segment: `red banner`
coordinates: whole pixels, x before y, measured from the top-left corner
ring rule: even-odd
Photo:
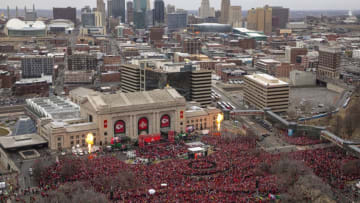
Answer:
[[[118,120],[115,124],[114,129],[115,134],[120,134],[125,133],[126,128],[125,123],[124,121],[120,120],[119,122]]]
[[[108,124],[107,120],[104,120],[104,128],[107,128]]]
[[[160,134],[155,134],[151,135],[145,135],[144,138],[144,142],[146,143],[150,143],[154,142],[159,141],[161,137]]]
[[[160,120],[161,124],[160,122],[160,127],[163,128],[171,127],[170,126],[170,116],[168,115],[163,115]]]
[[[148,131],[148,119],[145,117],[141,118],[140,118],[138,122],[138,128],[139,132],[142,131]]]
[[[180,119],[183,119],[184,117],[184,111],[180,111]]]

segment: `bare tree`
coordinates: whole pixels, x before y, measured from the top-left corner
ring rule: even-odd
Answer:
[[[83,203],[99,203],[108,202],[108,201],[105,195],[100,193],[95,192],[93,188],[89,185],[85,187],[84,183],[79,182],[75,182],[73,183],[67,183],[61,186],[61,187],[54,191],[50,191],[46,197],[41,198],[36,202],[42,203],[46,203],[50,202],[55,203],[66,203],[70,202]]]

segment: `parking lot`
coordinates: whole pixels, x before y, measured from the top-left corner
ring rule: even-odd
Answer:
[[[297,112],[297,115],[301,116],[302,115],[312,115],[320,113],[325,112],[331,107],[335,107],[337,102],[340,97],[340,94],[336,92],[328,90],[327,88],[321,87],[313,87],[311,88],[292,88],[290,91],[290,102],[289,111]]]

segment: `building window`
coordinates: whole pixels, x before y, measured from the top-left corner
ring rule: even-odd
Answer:
[[[93,122],[93,118],[92,115],[88,115],[90,116],[87,118],[89,118],[89,122]]]
[[[104,132],[104,136],[107,136],[109,134],[106,132]]]
[[[187,124],[189,124],[189,120],[187,120]]]
[[[61,141],[61,137],[58,137],[57,140],[60,141]]]
[[[76,144],[79,144],[81,142],[78,140],[77,139]]]
[[[96,133],[93,133],[94,138],[96,135]]]
[[[183,122],[180,122],[181,127],[183,124]]]
[[[83,138],[86,136],[83,134],[82,137]]]
[[[200,122],[202,122],[202,119],[200,119]]]
[[[82,143],[85,144],[85,140],[83,138]]]
[[[72,141],[70,143],[72,147],[74,145],[74,141]]]
[[[61,143],[58,143],[58,148],[62,147],[61,146]]]
[[[77,134],[76,139],[79,139],[79,135],[78,136]]]
[[[74,139],[74,136],[69,137],[72,139]]]

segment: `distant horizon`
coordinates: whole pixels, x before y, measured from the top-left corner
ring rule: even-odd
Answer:
[[[291,0],[258,0],[254,1],[234,0],[230,0],[232,5],[237,5],[242,6],[243,10],[248,10],[252,8],[261,7],[266,5],[273,6],[282,6],[286,8],[297,11],[318,10],[347,10],[352,9],[359,10],[360,8],[359,0],[347,0],[343,1],[333,0],[316,0],[318,1],[308,0],[297,1]],[[96,0],[51,0],[53,1],[45,0],[0,0],[3,2],[2,5],[6,9],[7,5],[14,9],[16,5],[20,8],[24,8],[25,5],[30,9],[35,3],[35,7],[44,10],[50,10],[54,7],[69,7],[67,6],[75,7],[80,9],[87,5],[92,7],[96,7]],[[177,8],[188,10],[198,10],[201,4],[201,0],[185,0],[181,1],[177,0],[164,0],[165,6],[169,4],[173,5]],[[219,10],[221,5],[221,0],[210,0],[210,6],[216,8],[214,9]],[[154,0],[151,0],[151,7],[153,7]],[[107,0],[104,0],[105,4],[107,4]],[[128,0],[124,0],[127,2]]]

